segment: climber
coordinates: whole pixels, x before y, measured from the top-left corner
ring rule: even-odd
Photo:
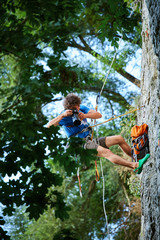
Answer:
[[[127,155],[131,157],[131,149],[129,145],[125,141],[122,136],[118,135],[115,136],[101,137],[100,138],[91,140],[91,135],[88,126],[87,118],[92,119],[98,119],[102,117],[101,113],[91,109],[81,104],[81,100],[79,96],[75,95],[74,93],[70,93],[65,97],[63,102],[64,110],[60,115],[50,121],[47,125],[48,128],[53,125],[55,126],[59,125],[63,127],[68,137],[76,136],[85,139],[85,149],[96,149],[98,153],[97,156],[99,157],[103,157],[107,159],[113,163],[133,169],[139,173],[141,173],[144,164],[149,156],[148,155],[144,158],[136,162],[131,162],[111,152],[110,147],[118,144],[121,148]]]

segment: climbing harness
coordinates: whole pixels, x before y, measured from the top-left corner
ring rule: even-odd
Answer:
[[[108,122],[121,117],[127,115],[136,111],[141,110],[142,107],[143,109],[145,105],[140,106],[139,108],[131,110],[123,114],[116,116],[110,118],[100,123],[96,124],[93,125],[85,128],[81,131],[77,133],[74,135],[71,136],[75,136],[79,134],[80,133],[88,131],[92,131],[93,133],[92,128],[93,128],[101,125]]]
[[[76,133],[70,136],[71,137],[75,137],[79,134],[81,133],[88,132],[86,131],[92,132],[92,130],[90,126],[87,127]]]

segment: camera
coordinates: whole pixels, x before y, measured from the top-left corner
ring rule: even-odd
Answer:
[[[73,123],[75,126],[79,126],[81,123],[81,122],[78,116],[78,112],[77,109],[72,109],[73,113],[72,117]]]

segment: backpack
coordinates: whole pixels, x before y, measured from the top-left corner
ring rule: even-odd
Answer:
[[[140,126],[135,125],[131,130],[132,144],[132,161],[135,160],[136,162],[145,157],[146,154],[149,153],[149,147],[148,130],[148,126],[147,124],[143,124]]]

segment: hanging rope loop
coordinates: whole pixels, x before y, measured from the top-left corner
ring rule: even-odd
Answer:
[[[79,172],[79,168],[78,166],[77,173],[77,179],[78,177],[79,187],[80,197],[82,197],[81,185]]]
[[[96,105],[98,106],[100,98],[100,93],[98,93],[96,99]]]

